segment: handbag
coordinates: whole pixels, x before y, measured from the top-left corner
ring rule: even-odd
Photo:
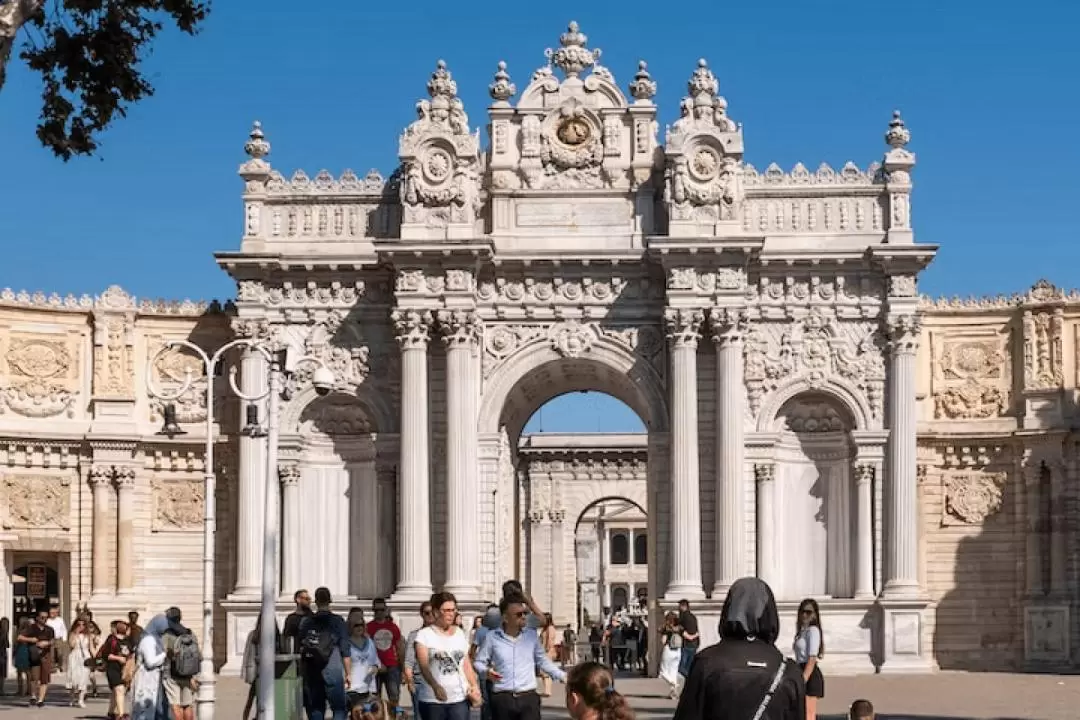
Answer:
[[[783,659],[766,693],[756,711],[752,720],[761,720],[775,692],[781,681],[789,661],[787,659]]]

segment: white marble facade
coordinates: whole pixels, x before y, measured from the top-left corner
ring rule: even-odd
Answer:
[[[856,167],[758,171],[743,160],[743,136],[705,60],[692,70],[678,120],[659,138],[655,83],[642,61],[625,92],[573,24],[544,63],[519,90],[502,63],[491,82],[486,145],[472,127],[448,67],[439,61],[414,121],[399,138],[401,166],[393,176],[282,175],[269,164],[270,144],[256,125],[243,166],[245,231],[239,252],[220,254],[218,263],[238,281],[235,332],[273,342],[292,358],[312,353],[326,360],[342,379],[338,394],[318,400],[300,374],[282,424],[283,594],[300,585],[328,584],[336,595],[363,600],[380,593],[406,609],[441,586],[476,608],[495,597],[501,580],[521,575],[564,621],[576,607],[574,573],[550,570],[575,567],[575,526],[586,505],[607,495],[628,498],[647,511],[645,581],[653,614],[685,597],[695,604],[708,640],[728,585],[755,572],[774,582],[786,607],[808,594],[820,598],[831,625],[830,667],[921,671],[932,667],[926,641],[928,599],[919,579],[914,363],[920,328],[915,280],[937,249],[914,241],[910,218],[912,155],[899,113],[888,123],[882,162]],[[581,390],[603,391],[629,404],[644,420],[643,463],[584,481],[553,471],[524,494],[522,428],[531,414],[556,395]],[[238,581],[228,600],[229,668],[234,670],[256,607],[263,453],[255,439],[240,438]],[[256,354],[243,360],[245,382],[258,383],[265,365]],[[586,485],[592,497],[554,490],[560,482]]]

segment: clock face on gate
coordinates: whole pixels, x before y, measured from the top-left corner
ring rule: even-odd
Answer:
[[[570,117],[560,124],[556,131],[556,135],[561,142],[566,145],[572,147],[580,146],[589,140],[591,133],[591,129],[589,123],[584,119],[577,117]]]

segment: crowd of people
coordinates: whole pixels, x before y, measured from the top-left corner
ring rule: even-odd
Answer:
[[[615,617],[605,620],[599,645],[609,648],[601,663],[593,641],[593,659],[577,664],[573,629],[560,632],[515,579],[504,584],[502,598],[466,629],[454,595],[439,591],[419,606],[420,627],[404,637],[382,599],[375,600],[370,621],[362,608],[351,608],[345,618],[333,611],[330,590],[320,587],[312,597],[304,590],[296,592],[296,610],[286,618],[280,641],[287,651],[299,655],[305,712],[310,720],[323,720],[329,709],[334,720],[388,720],[389,716],[407,714],[400,706],[402,687],[409,692],[414,720],[467,720],[477,707],[482,720],[541,720],[541,698],[551,694],[550,682],[566,683],[566,708],[574,720],[633,720],[633,711],[626,697],[616,690],[617,670],[635,671],[647,651],[647,632],[638,620]],[[661,646],[660,675],[671,684],[671,696],[678,699],[675,720],[816,720],[816,700],[824,695],[824,681],[818,662],[824,655],[824,641],[817,604],[811,598],[801,603],[791,661],[776,648],[781,623],[771,588],[758,578],[743,578],[731,586],[721,613],[720,642],[701,651],[697,620],[686,601],[666,617],[657,637]],[[259,628],[249,636],[244,677],[256,687]],[[850,720],[874,720],[873,705],[859,699],[850,706]],[[614,633],[640,630],[641,654]],[[243,716],[248,720],[254,697],[253,689]]]

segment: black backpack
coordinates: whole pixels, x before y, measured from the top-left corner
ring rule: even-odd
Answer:
[[[312,617],[305,631],[300,638],[300,658],[312,667],[319,669],[324,668],[330,661],[335,645],[334,639],[330,624],[325,618],[316,618]]]

